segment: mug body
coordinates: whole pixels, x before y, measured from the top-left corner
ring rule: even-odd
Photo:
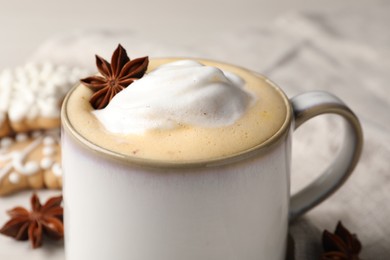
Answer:
[[[115,135],[103,128],[92,114],[92,108],[88,101],[92,94],[88,89],[76,87],[65,98],[61,114],[62,126],[62,150],[65,235],[65,251],[67,260],[105,260],[109,259],[122,260],[285,260],[288,222],[298,217],[327,198],[344,183],[357,163],[362,149],[363,137],[359,121],[353,112],[338,98],[328,93],[316,91],[304,93],[289,100],[283,92],[266,78],[236,66],[205,60],[201,62],[244,77],[248,89],[257,95],[259,101],[246,112],[241,123],[236,122],[230,130],[218,128],[190,132],[190,138],[177,140],[177,134],[169,131],[150,140],[151,135],[137,136],[138,146],[134,145],[134,139]],[[344,141],[336,158],[318,178],[290,198],[291,132],[311,118],[326,113],[339,114],[346,122]],[[144,156],[136,155],[141,145],[141,151],[164,153],[163,157]],[[179,159],[171,154],[184,152],[192,156]],[[156,60],[153,66],[164,64],[178,59]],[[197,142],[205,139],[197,138],[200,132],[209,142]],[[228,102],[218,97],[212,103]],[[200,159],[193,159],[192,154],[201,155]],[[222,152],[217,156],[207,150]],[[120,152],[117,147],[125,147],[126,151]],[[253,138],[262,136],[262,140]]]
[[[227,72],[243,76],[251,93],[261,100],[249,108],[242,123],[235,123],[234,131],[222,131],[228,128],[206,129],[207,137],[218,139],[218,143],[202,144],[201,149],[202,159],[190,159],[170,160],[163,157],[156,158],[139,156],[134,145],[130,147],[131,151],[120,152],[105,145],[96,136],[89,136],[87,131],[98,132],[100,138],[107,138],[110,144],[126,144],[127,140],[99,128],[95,118],[91,116],[88,92],[79,86],[74,88],[64,100],[62,111],[62,149],[65,238],[66,260],[104,259],[124,260],[284,260],[286,254],[287,232],[289,219],[291,139],[293,116],[290,101],[282,91],[263,76],[235,66],[204,60],[200,61],[217,67]],[[226,150],[241,141],[250,143],[231,152]],[[222,155],[212,157],[207,149],[216,148],[222,151]],[[154,61],[154,67],[176,59],[164,59]],[[165,153],[183,151],[169,145]],[[157,144],[147,142],[148,146],[141,150],[154,149]],[[186,152],[193,153],[192,148],[185,148]],[[169,132],[175,139],[177,132]],[[209,130],[218,134],[209,136]],[[197,142],[196,135],[190,142]],[[263,136],[261,140],[254,136]],[[225,139],[230,137],[234,142]],[[167,137],[163,141],[172,140]]]
[[[67,124],[63,124],[62,143],[64,179],[65,239],[66,260],[83,260],[87,259],[104,260],[110,259],[123,260],[133,259],[140,260],[262,260],[285,260],[288,223],[289,203],[289,175],[291,152],[291,126],[272,143],[267,146],[224,161],[207,163],[199,165],[182,165],[173,167],[143,164],[132,162],[94,150],[75,136]]]

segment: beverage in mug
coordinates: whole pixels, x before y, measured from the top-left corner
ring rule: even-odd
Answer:
[[[147,73],[120,92],[102,109],[94,109],[89,101],[93,92],[81,83],[70,92],[64,102],[62,112],[62,147],[64,176],[65,250],[67,260],[101,259],[170,260],[273,260],[285,260],[288,223],[329,196],[343,183],[357,163],[362,145],[362,135],[359,123],[353,112],[337,98],[325,92],[309,92],[289,100],[282,91],[265,77],[237,66],[206,60],[168,59],[155,59],[150,61]],[[317,180],[292,198],[289,193],[290,179],[291,139],[293,130],[307,120],[322,113],[337,113],[347,121],[345,141],[337,159]]]

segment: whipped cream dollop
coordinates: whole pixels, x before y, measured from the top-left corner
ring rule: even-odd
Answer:
[[[233,73],[225,72],[215,67],[207,66],[193,60],[182,60],[162,65],[136,81],[116,95],[104,109],[92,111],[102,124],[109,132],[121,134],[141,134],[149,130],[158,129],[171,129],[186,125],[202,127],[218,127],[231,125],[240,118],[255,100],[254,95],[244,89],[245,81]]]

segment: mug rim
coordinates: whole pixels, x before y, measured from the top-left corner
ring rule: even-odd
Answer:
[[[248,72],[262,79],[279,93],[283,100],[286,108],[286,116],[280,128],[266,140],[249,148],[223,157],[200,160],[176,161],[168,161],[144,158],[134,156],[113,151],[90,141],[76,130],[70,121],[66,108],[71,95],[81,84],[77,83],[67,94],[65,97],[61,107],[61,129],[63,133],[65,132],[74,140],[86,148],[106,158],[117,160],[125,163],[154,168],[185,168],[218,166],[230,164],[249,158],[263,154],[271,148],[287,137],[292,125],[292,109],[291,104],[287,96],[280,87],[278,87],[275,83],[265,76],[261,74],[234,64],[209,59],[174,57],[169,57],[167,58],[155,58],[151,60],[155,61],[164,60],[164,61],[189,59],[207,63],[218,63],[224,65],[231,66]]]

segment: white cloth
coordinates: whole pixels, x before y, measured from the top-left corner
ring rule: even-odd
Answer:
[[[212,35],[204,35],[203,41],[199,40],[185,46],[176,46],[162,42],[147,42],[142,35],[132,31],[86,31],[62,34],[50,39],[31,56],[30,60],[50,60],[57,63],[82,66],[93,71],[95,52],[108,59],[119,42],[125,47],[132,58],[147,55],[152,57],[167,56],[201,57],[219,60],[239,65],[264,74],[284,89],[290,97],[304,91],[317,89],[326,90],[340,97],[356,112],[363,126],[365,138],[365,146],[360,162],[352,176],[342,188],[334,195],[291,226],[290,231],[295,241],[295,251],[296,259],[317,259],[321,251],[320,241],[322,229],[327,229],[333,231],[338,220],[342,220],[346,227],[357,234],[363,244],[362,259],[390,259],[390,135],[390,97],[388,93],[388,84],[390,84],[390,5],[385,3],[381,6],[362,10],[355,7],[331,12],[311,13],[291,13],[280,17],[266,26],[249,28],[233,31],[219,32]],[[294,136],[292,190],[296,191],[319,174],[318,169],[325,167],[332,157],[340,140],[339,134],[340,126],[339,119],[329,116],[305,124]]]

